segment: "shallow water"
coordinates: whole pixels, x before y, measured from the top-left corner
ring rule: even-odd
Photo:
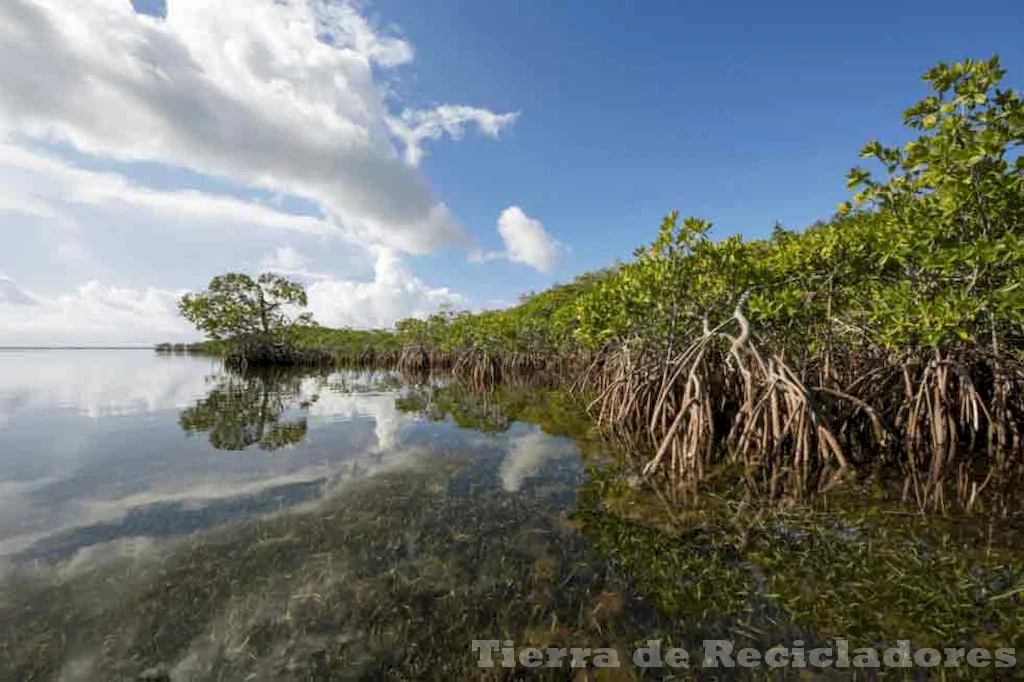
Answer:
[[[162,665],[173,679],[361,679],[399,669],[418,677],[434,667],[465,669],[473,636],[504,636],[508,627],[554,622],[580,606],[573,600],[603,593],[614,581],[567,518],[584,471],[573,440],[544,433],[538,426],[501,419],[496,429],[485,404],[476,416],[479,429],[458,427],[430,397],[436,386],[411,388],[389,373],[231,374],[207,357],[157,355],[147,351],[53,351],[0,352],[0,566],[0,610],[12,626],[0,652],[0,671],[19,679],[134,679],[144,669]],[[437,649],[415,657],[408,649],[432,640]],[[557,580],[565,589],[560,601],[551,594]]]
[[[222,371],[217,360],[194,356],[159,356],[147,351],[75,350],[0,351],[0,561],[67,560],[96,545],[124,538],[159,540],[321,500],[384,473],[397,473],[465,452],[476,454],[470,473],[476,495],[488,490],[527,495],[536,489],[555,485],[568,492],[580,480],[581,466],[573,442],[543,433],[538,426],[515,424],[505,432],[488,435],[400,410],[395,403],[409,393],[392,374],[344,372],[315,376],[281,375],[240,377]]]
[[[155,680],[529,679],[712,679],[706,670],[630,669],[631,654],[651,638],[695,652],[710,638],[758,648],[850,637],[859,642],[998,647],[1016,643],[1024,629],[1024,554],[1008,538],[1021,536],[1016,526],[926,520],[856,504],[845,510],[767,511],[743,502],[685,510],[665,507],[651,491],[636,491],[564,393],[506,386],[482,395],[449,382],[410,384],[392,373],[227,373],[215,359],[118,350],[4,351],[0,358],[0,680],[135,680],[147,669]],[[473,640],[514,640],[515,646],[608,648],[619,652],[622,668],[592,670],[480,668],[471,647]],[[718,669],[713,679],[800,677],[798,670]],[[877,671],[815,670],[815,678],[874,679]],[[960,670],[948,678],[993,679],[990,670]]]

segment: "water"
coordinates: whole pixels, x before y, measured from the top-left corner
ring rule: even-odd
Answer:
[[[521,647],[586,647],[614,649],[624,667],[593,671],[594,679],[692,679],[699,671],[628,668],[633,652],[651,638],[686,649],[699,660],[703,641],[724,639],[763,650],[801,640],[809,646],[841,636],[866,645],[909,638],[915,645],[998,646],[1016,643],[1024,627],[1024,567],[1019,523],[926,519],[861,503],[803,510],[774,510],[743,502],[714,502],[687,510],[665,505],[650,490],[637,490],[564,392],[506,385],[484,394],[445,380],[413,385],[390,373],[227,373],[215,359],[124,350],[4,351],[0,361],[0,680],[135,680],[148,669],[154,679],[191,680],[514,679],[585,679],[571,669],[479,668],[472,640],[511,640]],[[718,679],[780,678],[770,670],[718,671]],[[818,678],[866,679],[848,671],[815,671]]]
[[[633,599],[569,518],[585,471],[575,441],[502,416],[500,406],[472,400],[466,403],[442,385],[408,386],[389,373],[231,374],[210,358],[108,350],[0,351],[0,613],[11,625],[7,647],[0,647],[0,671],[14,679],[133,679],[146,668],[161,665],[176,679],[360,679],[389,674],[419,677],[472,668],[471,641],[533,630],[557,634],[595,599],[622,609]]]
[[[391,375],[345,372],[316,376],[274,374],[239,377],[222,371],[217,360],[193,356],[157,356],[147,351],[8,351],[0,353],[0,556],[6,562],[67,560],[121,539],[156,541],[334,497],[377,476],[418,470],[431,464],[457,461],[460,453],[475,453],[466,476],[483,490],[528,495],[551,483],[568,488],[579,481],[581,466],[573,442],[544,434],[537,426],[514,424],[506,432],[488,435],[398,409],[395,402],[410,394]]]

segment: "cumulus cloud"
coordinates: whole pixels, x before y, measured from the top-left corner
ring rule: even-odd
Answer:
[[[474,252],[470,254],[470,261],[481,262],[497,259],[506,259],[512,262],[524,264],[545,273],[556,266],[563,252],[563,245],[545,230],[543,223],[526,215],[519,206],[511,206],[502,213],[498,221],[498,231],[505,245],[505,250],[498,252]]]
[[[486,109],[464,106],[443,105],[431,110],[405,110],[399,118],[389,118],[388,122],[393,133],[404,141],[406,145],[405,159],[411,166],[418,166],[425,153],[420,143],[425,139],[438,140],[446,134],[453,139],[457,140],[463,137],[468,126],[475,124],[484,135],[497,139],[502,131],[512,125],[518,117],[519,113],[496,114]]]
[[[104,230],[115,230],[111,237],[137,248],[139,260],[174,254],[190,264],[198,259],[222,259],[229,268],[241,268],[232,249],[216,248],[197,251],[186,238],[186,231],[195,232],[200,244],[204,233],[213,231],[236,248],[240,239],[253,240],[260,229],[272,237],[284,232],[317,244],[319,240],[336,236],[337,230],[326,218],[292,214],[238,198],[193,191],[162,191],[139,186],[119,174],[79,169],[54,156],[0,143],[0,213],[6,213],[5,228],[36,238],[39,232],[31,220],[22,227],[19,220],[39,219],[55,230],[57,241],[50,250],[51,268],[62,269],[68,259],[85,260],[85,271],[93,267],[87,247],[80,242],[86,229],[93,237],[92,246],[98,247],[97,235]],[[50,295],[29,291],[10,276],[0,274],[0,344],[135,343],[194,340],[198,334],[177,314],[177,301],[183,288],[115,286],[94,279]],[[357,327],[387,325],[404,316],[428,314],[444,303],[461,304],[465,299],[447,289],[431,287],[410,273],[398,251],[382,247],[364,248],[350,243],[343,262],[347,270],[371,269],[373,277],[365,280],[343,279],[311,270],[311,259],[293,245],[279,246],[261,261],[260,266],[310,283],[310,308],[322,323]],[[158,227],[140,231],[138,226],[153,226],[174,223],[166,242],[158,242]],[[140,252],[148,247],[156,256]],[[185,270],[184,262],[174,269]]]
[[[119,343],[148,343],[161,340],[181,340],[196,337],[190,325],[177,315],[177,301],[182,293],[155,288],[133,289],[106,285],[91,280],[66,294],[50,297],[21,292],[33,301],[32,305],[19,304],[0,299],[0,344]],[[8,280],[11,289],[21,291],[16,284]]]
[[[466,235],[416,167],[426,141],[462,137],[472,128],[496,139],[518,116],[445,103],[431,110],[403,110],[390,85],[391,70],[414,59],[413,47],[395,31],[378,29],[348,0],[169,0],[163,20],[135,13],[129,0],[82,0],[69,12],[65,0],[4,0],[0,10],[0,216],[5,245],[0,282],[0,344],[145,343],[196,339],[195,331],[175,314],[179,295],[225,270],[274,269],[308,284],[312,310],[325,325],[386,326],[405,316],[430,314],[442,304],[463,305],[466,299],[448,289],[431,286],[412,274],[403,259],[444,245],[465,243]]]
[[[313,201],[353,238],[413,253],[425,253],[442,244],[466,243],[466,236],[444,204],[435,198],[425,178],[407,161],[421,158],[420,142],[447,134],[457,138],[470,121],[492,136],[515,118],[478,109],[451,107],[393,117],[389,110],[387,90],[378,77],[379,72],[411,61],[414,51],[403,38],[376,29],[351,3],[322,0],[169,0],[165,20],[134,13],[130,0],[80,0],[70,12],[65,0],[6,0],[0,4],[0,38],[5,50],[0,64],[0,137],[62,141],[87,154],[124,161],[153,161]],[[45,211],[45,207],[21,200],[19,211]],[[396,137],[409,147],[404,155],[395,146]]]
[[[308,287],[309,308],[320,323],[330,326],[345,326],[361,328],[388,327],[398,320],[407,317],[421,317],[432,313],[445,305],[457,306],[465,304],[465,298],[447,288],[431,287],[411,273],[398,254],[387,248],[375,248],[376,256],[373,279],[369,281],[349,281],[330,279],[320,279]]]
[[[422,317],[433,313],[445,306],[457,307],[467,305],[466,297],[445,287],[433,287],[411,273],[400,253],[385,247],[374,247],[369,250],[373,260],[372,275],[365,279],[339,279],[311,269],[311,259],[291,246],[286,245],[278,248],[262,262],[264,268],[304,282],[307,288],[309,308],[318,322],[327,326],[362,328],[385,328],[406,317]]]
[[[261,260],[261,267],[263,271],[269,271],[289,277],[304,283],[314,280],[323,279],[330,279],[330,276],[324,273],[314,272],[309,269],[310,259],[291,245],[279,246],[271,255]]]
[[[293,213],[233,195],[185,189],[152,189],[115,172],[82,169],[53,154],[0,142],[0,231],[9,236],[0,260],[10,280],[55,296],[92,279],[138,288],[140,282],[168,289],[196,286],[220,271],[253,268],[266,251],[281,242],[282,234],[303,244],[313,244],[345,269],[363,271],[367,257],[365,247],[347,240],[335,224],[323,216]],[[15,301],[8,282],[0,301]]]

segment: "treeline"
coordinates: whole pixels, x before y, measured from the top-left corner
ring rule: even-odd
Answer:
[[[211,352],[212,348],[209,342],[200,342],[196,343],[159,343],[154,348],[157,353],[174,353],[178,354],[197,353],[206,353]]]

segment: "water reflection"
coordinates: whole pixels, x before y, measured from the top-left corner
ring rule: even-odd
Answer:
[[[166,663],[176,679],[321,679],[326,670],[352,670],[338,679],[376,679],[384,664],[446,637],[447,644],[406,671],[414,678],[429,678],[425,665],[465,664],[462,639],[503,618],[514,595],[560,595],[550,610],[522,600],[510,617],[540,631],[547,622],[568,620],[579,604],[599,597],[612,604],[630,600],[624,585],[601,569],[566,516],[582,474],[574,443],[503,415],[497,399],[478,409],[468,396],[455,397],[441,385],[409,386],[392,374],[340,372],[328,375],[228,374],[198,358],[150,357],[148,363],[183,363],[188,394],[149,385],[147,395],[175,394],[168,402],[125,401],[139,409],[109,409],[89,403],[88,396],[114,394],[103,383],[124,384],[124,377],[85,366],[76,377],[74,363],[55,357],[72,384],[98,384],[70,392],[33,393],[30,370],[0,389],[22,397],[0,437],[0,462],[0,487],[17,493],[0,500],[0,620],[18,624],[5,647],[17,656],[0,659],[0,679],[132,679],[147,666]],[[488,415],[488,433],[470,428],[469,414]],[[145,377],[181,376],[150,367],[139,372]],[[72,439],[71,455],[57,455],[59,439]],[[48,358],[39,354],[26,360],[44,366]],[[612,632],[611,610],[599,620]]]
[[[553,460],[575,456],[575,449],[570,443],[554,441],[551,437],[537,429],[512,438],[507,456],[501,464],[500,471],[502,487],[506,492],[518,492],[527,480],[537,475]]]
[[[95,419],[143,414],[183,408],[206,391],[206,375],[220,366],[217,360],[198,357],[167,356],[155,363],[152,351],[144,350],[0,350],[0,428],[21,417],[31,418],[34,413],[64,409]]]
[[[478,669],[469,645],[473,639],[513,639],[519,646],[616,648],[625,662],[638,644],[654,638],[695,651],[705,639],[729,639],[761,650],[800,639],[811,649],[828,636],[847,635],[864,644],[908,637],[923,644],[969,646],[982,631],[992,648],[1015,640],[1024,629],[1024,556],[1009,540],[1022,526],[936,526],[934,520],[878,511],[865,497],[825,510],[777,510],[734,499],[667,514],[656,498],[614,467],[581,468],[580,453],[601,454],[567,394],[505,384],[484,395],[444,381],[408,385],[392,374],[342,372],[326,375],[211,374],[208,360],[151,357],[148,362],[186,361],[173,372],[140,366],[141,377],[185,375],[190,395],[150,385],[145,393],[177,397],[127,410],[93,409],[72,399],[112,394],[92,367],[70,383],[99,382],[88,390],[33,392],[30,370],[0,377],[0,395],[22,396],[0,435],[0,571],[0,679],[132,680],[151,666],[163,666],[165,680],[513,679],[513,671]],[[670,679],[671,670],[621,670],[614,679]],[[540,679],[602,679],[562,668]],[[846,671],[815,671],[815,679],[850,679]],[[774,671],[747,671],[740,678],[781,679]],[[20,361],[45,365],[45,354]]]
[[[286,419],[285,411],[308,409],[309,404],[317,399],[315,395],[304,400],[302,396],[302,375],[269,370],[240,373],[225,373],[215,377],[215,385],[204,398],[182,412],[179,422],[183,430],[191,434],[207,432],[211,446],[219,450],[244,450],[256,444],[262,450],[272,451],[302,442],[308,432],[308,421],[304,415]]]
[[[536,427],[505,420],[502,431],[489,434],[462,428],[444,414],[412,409],[404,403],[414,395],[432,394],[432,405],[446,404],[441,385],[409,386],[393,373],[343,372],[320,374],[225,372],[209,359],[91,351],[35,352],[0,356],[14,371],[0,374],[0,403],[17,406],[0,432],[0,563],[60,562],[97,548],[136,539],[163,540],[305,505],[386,473],[404,470],[430,458],[472,453],[473,468],[455,484],[464,493],[481,489],[527,492],[533,487],[555,485],[566,499],[580,471],[572,441],[545,435]],[[145,383],[118,396],[118,391],[133,384],[116,368],[118,358]],[[68,387],[61,388],[55,376],[63,372]],[[34,384],[36,375],[52,379]]]

